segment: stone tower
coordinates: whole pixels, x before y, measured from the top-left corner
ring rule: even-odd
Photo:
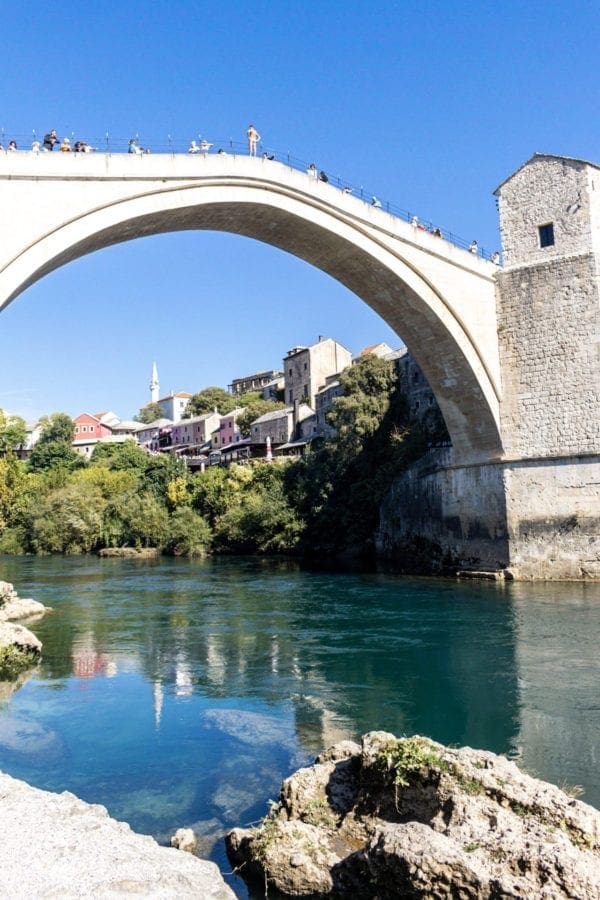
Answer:
[[[537,153],[497,188],[504,266],[497,274],[497,311],[499,351],[502,376],[501,429],[504,451],[504,484],[511,569],[528,577],[600,578],[600,166],[581,160]]]
[[[502,382],[500,405],[501,457],[478,464],[460,464],[449,449],[431,451],[398,478],[382,506],[378,544],[382,552],[397,558],[408,571],[419,548],[426,547],[428,559],[451,560],[461,568],[494,571],[516,579],[600,580],[600,166],[581,160],[537,153],[497,188],[504,265],[495,274],[498,349]]]
[[[153,362],[151,379],[150,386],[151,398],[150,402],[155,403],[159,400],[159,382],[156,362]]]
[[[551,457],[600,452],[600,166],[580,160],[537,154],[497,188],[504,266],[497,276],[498,335],[502,377],[501,429],[506,457]]]

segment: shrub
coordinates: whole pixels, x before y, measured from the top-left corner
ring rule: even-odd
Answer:
[[[205,555],[209,548],[212,540],[212,533],[210,527],[204,518],[189,508],[184,507],[175,511],[171,517],[169,525],[169,535],[166,550],[174,556],[196,557]]]

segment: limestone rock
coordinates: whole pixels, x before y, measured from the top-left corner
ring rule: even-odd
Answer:
[[[0,581],[0,622],[10,621],[22,619],[32,619],[39,618],[50,609],[39,602],[32,599],[20,598],[11,583]]]
[[[170,843],[171,847],[191,853],[194,853],[197,847],[197,841],[194,833],[191,828],[179,828],[171,838]]]
[[[492,753],[467,748],[452,749],[420,737],[400,739],[382,731],[365,734],[361,747],[345,742],[321,754],[313,767],[301,769],[284,781],[279,801],[260,828],[234,831],[226,838],[231,859],[247,877],[260,879],[284,894],[299,896],[350,897],[354,900],[385,900],[401,896],[429,898],[522,898],[597,900],[600,895],[600,813],[555,787],[524,774],[513,762]]]
[[[9,646],[14,646],[21,649],[35,653],[37,656],[41,652],[42,644],[40,640],[27,628],[19,624],[0,621],[0,647]]]
[[[215,864],[159,845],[151,837],[135,834],[128,825],[110,818],[104,807],[88,804],[68,793],[56,794],[36,789],[0,772],[0,828],[3,860],[10,860],[10,864],[2,866],[2,896],[17,900],[35,897],[59,897],[68,900],[72,898],[139,896],[167,900],[235,900],[235,895],[223,880]]]

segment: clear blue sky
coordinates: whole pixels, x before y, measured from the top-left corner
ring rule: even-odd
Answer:
[[[169,135],[184,148],[192,137],[243,140],[248,123],[254,121],[268,146],[296,155],[369,190],[492,250],[499,244],[493,189],[536,150],[600,161],[598,112],[600,11],[594,2],[376,2],[298,2],[158,0],[58,4],[33,0],[27,4],[1,3],[2,37],[0,123],[5,135],[28,147],[33,129],[40,135],[50,128],[96,142],[108,131],[115,142],[139,133],[140,141],[156,149],[167,144]],[[222,234],[197,232],[147,238],[95,253],[52,273],[25,292],[0,317],[0,407],[31,417],[60,409],[72,414],[109,408],[127,418],[149,399],[148,385],[153,358],[158,362],[161,390],[198,390],[262,368],[277,367],[289,346],[311,343],[320,334],[334,336],[354,352],[381,339],[398,346],[401,341],[356,296],[304,262],[250,240]]]

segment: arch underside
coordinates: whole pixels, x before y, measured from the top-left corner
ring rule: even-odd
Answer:
[[[375,310],[402,339],[419,364],[438,401],[453,443],[456,458],[464,462],[498,457],[502,453],[497,420],[481,382],[481,372],[474,371],[473,359],[477,356],[468,338],[460,341],[449,327],[425,296],[432,294],[431,286],[406,266],[407,278],[403,279],[376,254],[320,224],[269,203],[256,203],[233,200],[167,208],[128,217],[125,203],[122,220],[93,232],[49,258],[18,285],[10,300],[49,272],[79,257],[114,244],[146,236],[183,230],[207,230],[228,232],[252,238],[282,249],[308,262],[340,282]]]

